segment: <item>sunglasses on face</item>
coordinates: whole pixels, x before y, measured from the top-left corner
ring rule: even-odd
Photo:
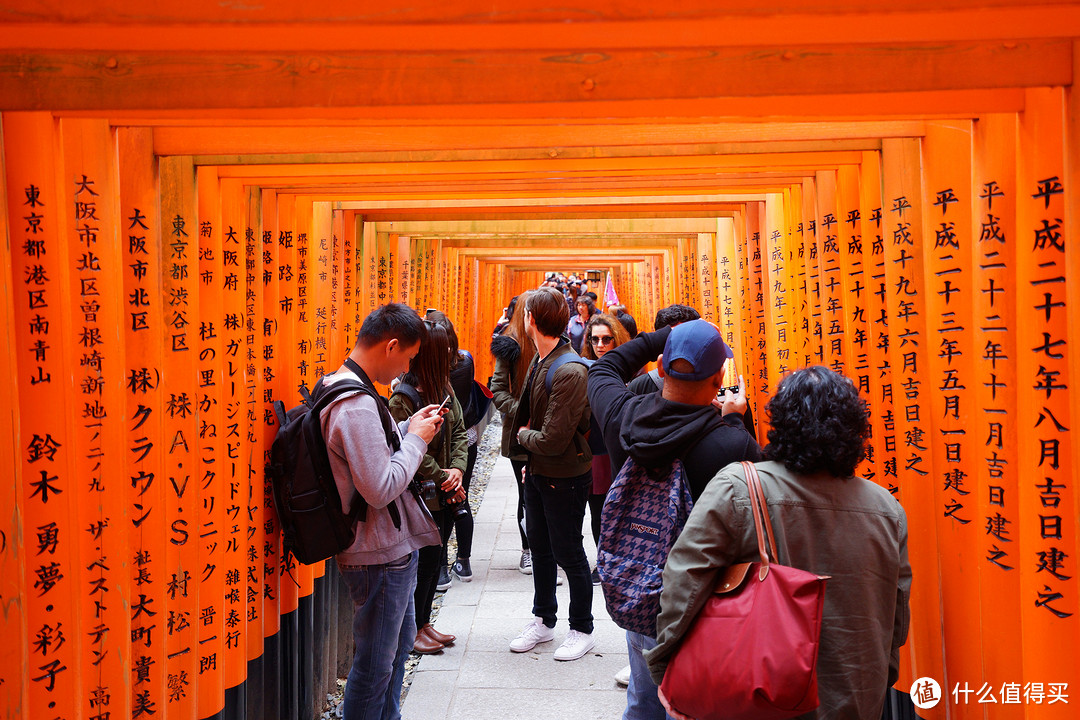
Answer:
[[[589,338],[592,345],[605,345],[613,344],[614,340],[614,336],[601,336],[593,335]]]

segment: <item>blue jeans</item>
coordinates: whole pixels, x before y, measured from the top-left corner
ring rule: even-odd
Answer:
[[[591,490],[591,471],[580,476],[567,478],[553,478],[527,473],[524,491],[526,528],[533,564],[534,601],[533,614],[542,619],[547,627],[554,627],[556,623],[557,601],[556,597],[557,565],[565,570],[570,595],[569,622],[571,629],[588,634],[593,632],[592,600],[593,590],[588,559],[583,546],[582,528],[587,500]]]
[[[622,720],[670,720],[658,697],[658,689],[649,672],[643,653],[655,647],[657,643],[655,639],[635,632],[626,631],[631,676],[627,689],[627,706]]]
[[[417,574],[417,552],[413,551],[399,559],[385,564],[362,566],[344,566],[340,568],[355,606],[353,626],[355,653],[344,694],[344,720],[400,720],[400,700],[406,660],[415,640],[416,631],[414,597]]]

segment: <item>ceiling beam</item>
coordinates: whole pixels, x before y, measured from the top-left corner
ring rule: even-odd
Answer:
[[[742,97],[977,89],[1069,85],[1073,79],[1071,39],[1035,39],[1015,41],[981,40],[930,43],[822,45],[805,44],[764,47],[705,47],[686,49],[583,51],[554,54],[539,51],[351,52],[272,52],[29,50],[0,51],[0,110],[157,109],[186,108],[360,107],[486,104],[497,117],[500,104],[522,105],[633,100],[659,101],[711,97]]]
[[[1080,13],[1074,2],[1056,2],[1034,5],[1009,0],[890,2],[886,10],[875,0],[824,3],[794,0],[749,5],[718,1],[682,2],[675,6],[637,2],[592,2],[555,6],[543,0],[383,3],[379,5],[325,2],[314,8],[297,2],[223,3],[206,0],[167,4],[148,0],[92,0],[76,3],[43,3],[38,0],[8,0],[0,10],[0,48],[76,49],[114,51],[316,51],[390,51],[423,48],[430,51],[531,49],[563,51],[705,47],[733,43],[749,47],[807,43],[892,43],[918,41],[961,41],[1022,38],[1066,37],[1080,32]]]
[[[417,160],[425,159],[420,153],[426,151],[528,148],[540,149],[542,155],[558,158],[562,149],[570,147],[593,148],[627,145],[638,147],[651,144],[748,143],[805,142],[862,139],[879,141],[883,138],[922,136],[925,132],[925,122],[921,120],[896,120],[892,121],[802,122],[738,122],[630,124],[597,124],[574,126],[542,124],[522,126],[493,123],[473,126],[402,126],[398,125],[350,127],[245,127],[197,128],[158,127],[154,129],[154,150],[157,155],[250,155],[294,153],[317,154],[391,151],[413,153]]]

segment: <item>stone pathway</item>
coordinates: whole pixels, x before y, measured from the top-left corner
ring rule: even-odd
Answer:
[[[614,683],[613,675],[627,664],[625,634],[608,617],[599,587],[595,588],[594,604],[596,648],[582,659],[565,663],[553,661],[553,653],[567,633],[566,610],[570,599],[565,582],[558,590],[560,620],[554,641],[537,646],[531,653],[511,653],[507,646],[532,616],[532,578],[519,572],[520,541],[516,526],[516,491],[509,461],[499,456],[491,475],[480,508],[476,513],[472,563],[474,578],[469,584],[458,581],[444,594],[435,625],[438,630],[457,635],[457,643],[440,654],[422,657],[412,674],[411,684],[402,708],[403,720],[480,720],[518,717],[537,720],[572,717],[584,720],[618,719],[625,707],[625,691]],[[586,552],[596,561],[587,516],[584,526]]]

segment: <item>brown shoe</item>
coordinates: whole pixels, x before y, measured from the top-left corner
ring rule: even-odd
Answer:
[[[436,654],[441,652],[445,648],[443,644],[433,639],[422,630],[417,633],[414,644],[413,651],[419,654]]]
[[[456,639],[456,636],[436,631],[432,625],[429,623],[421,628],[420,632],[425,633],[428,637],[444,646],[452,646]]]

